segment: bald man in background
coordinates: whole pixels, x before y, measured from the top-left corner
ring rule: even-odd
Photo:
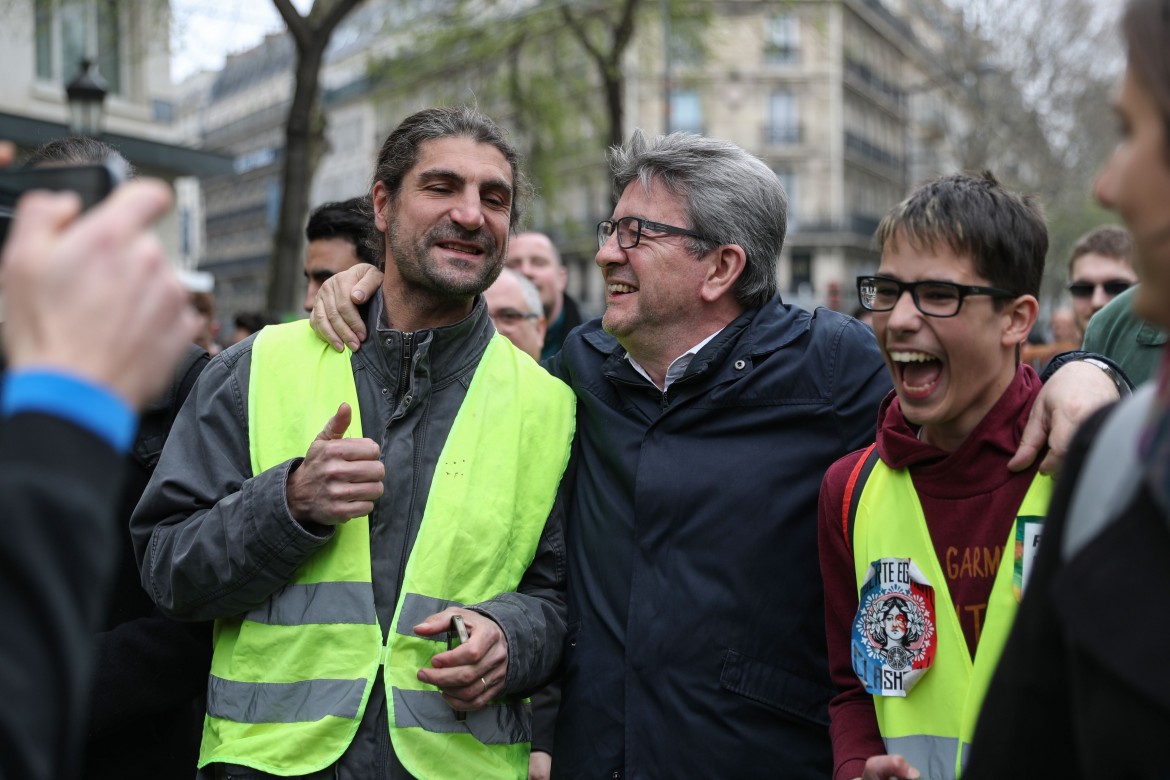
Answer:
[[[539,362],[545,338],[546,324],[540,296],[535,286],[519,272],[504,267],[497,279],[484,293],[490,317],[497,331],[520,349]]]
[[[525,232],[510,237],[506,266],[524,275],[536,288],[540,295],[547,327],[540,359],[551,357],[559,351],[566,335],[574,328],[583,322],[577,303],[565,293],[567,282],[567,272],[552,241],[547,235],[537,232]]]

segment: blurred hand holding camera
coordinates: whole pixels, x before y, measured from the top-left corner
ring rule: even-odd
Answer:
[[[161,243],[148,229],[171,208],[171,192],[162,182],[143,180],[124,184],[99,205],[82,215],[80,198],[71,193],[32,192],[21,198],[0,262],[0,279],[6,299],[5,350],[11,367],[57,370],[108,388],[138,410],[170,381],[172,368],[192,338],[196,323],[180,284],[166,263]]]

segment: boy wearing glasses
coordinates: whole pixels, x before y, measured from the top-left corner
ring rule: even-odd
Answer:
[[[873,312],[873,329],[895,389],[880,406],[876,444],[839,460],[825,475],[819,505],[820,562],[825,591],[830,670],[838,692],[830,705],[835,780],[956,776],[988,681],[1013,618],[1051,491],[1051,478],[1032,469],[1016,474],[1007,468],[1041,384],[1033,368],[1019,362],[1018,353],[1037,317],[1038,294],[1048,240],[1042,212],[1033,200],[1004,190],[989,173],[979,177],[956,175],[929,182],[884,217],[876,236],[883,253],[877,274],[858,278],[860,304]]]
[[[1069,262],[1069,290],[1078,327],[1084,334],[1091,318],[1110,301],[1137,282],[1137,275],[1132,263],[1133,246],[1130,234],[1124,228],[1108,225],[1093,230],[1078,239],[1072,251]]]

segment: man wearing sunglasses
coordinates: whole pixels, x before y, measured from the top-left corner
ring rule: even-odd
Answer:
[[[1069,263],[1069,290],[1078,327],[1084,333],[1091,318],[1110,301],[1137,282],[1137,275],[1132,263],[1132,241],[1129,234],[1125,229],[1115,226],[1102,226],[1081,237],[1074,246]]]

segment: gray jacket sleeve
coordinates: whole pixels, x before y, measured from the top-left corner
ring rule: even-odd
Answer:
[[[471,608],[493,619],[502,628],[508,643],[508,665],[504,688],[504,695],[528,696],[553,678],[559,670],[566,632],[567,610],[566,600],[565,505],[575,462],[571,459],[561,482],[553,508],[539,543],[534,559],[514,593],[505,593]]]
[[[299,565],[330,538],[332,532],[323,528],[318,536],[299,524],[289,513],[285,491],[287,474],[300,461],[293,459],[254,476],[251,472],[247,420],[247,385],[252,343],[251,338],[215,357],[203,373],[178,416],[152,478],[131,519],[131,534],[144,588],[164,613],[176,619],[201,620],[234,616],[255,607],[288,582]]]

